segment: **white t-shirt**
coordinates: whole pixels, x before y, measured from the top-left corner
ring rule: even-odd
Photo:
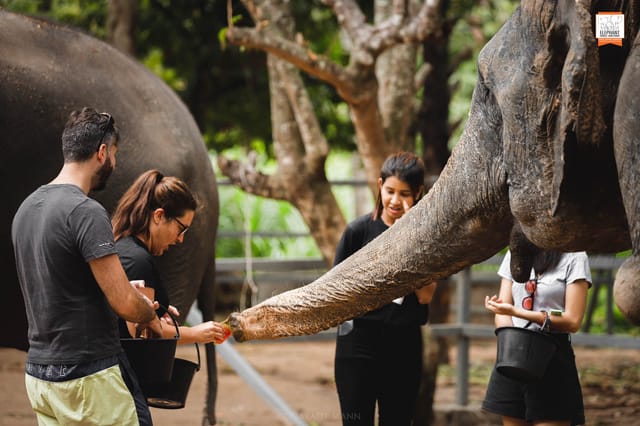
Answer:
[[[578,280],[584,279],[591,285],[591,274],[588,259],[586,252],[575,252],[571,253],[563,253],[557,266],[553,269],[547,271],[538,277],[537,287],[533,297],[533,311],[565,310],[565,297],[566,287]],[[510,251],[508,251],[498,271],[498,275],[512,282],[512,293],[514,306],[522,308],[522,300],[530,294],[525,290],[525,284],[513,281],[510,269]],[[514,326],[524,327],[529,321],[516,317],[512,317]],[[534,329],[541,327],[533,322],[529,328]],[[535,279],[533,267],[529,279]]]

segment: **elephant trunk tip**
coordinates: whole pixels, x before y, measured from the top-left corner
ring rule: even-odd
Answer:
[[[247,340],[245,335],[240,313],[235,312],[230,314],[230,315],[224,322],[231,328],[232,334],[234,338],[237,342],[243,342]]]

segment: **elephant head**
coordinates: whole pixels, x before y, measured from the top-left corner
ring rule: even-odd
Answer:
[[[594,13],[600,10],[622,10],[627,17],[626,35],[637,33],[637,11],[621,2],[553,1],[532,0],[523,3],[483,49],[478,60],[478,79],[473,95],[468,122],[445,169],[429,193],[396,224],[362,249],[307,286],[275,296],[230,318],[236,340],[259,339],[314,333],[383,305],[432,281],[443,278],[489,257],[509,244],[512,251],[512,270],[516,278],[530,274],[532,255],[542,248],[569,251],[614,252],[626,249],[631,245],[614,156],[612,124],[617,90],[630,47],[597,46],[594,31]],[[633,205],[626,215],[634,217]],[[630,150],[637,158],[638,146]]]

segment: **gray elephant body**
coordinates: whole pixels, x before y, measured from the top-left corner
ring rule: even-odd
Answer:
[[[61,133],[69,113],[86,105],[113,114],[121,133],[116,168],[105,191],[92,193],[110,212],[122,194],[138,175],[148,169],[157,168],[165,174],[182,177],[195,192],[202,205],[183,244],[173,248],[157,262],[163,274],[172,302],[185,315],[197,297],[206,319],[213,319],[213,289],[215,278],[215,243],[218,215],[218,198],[215,179],[209,157],[197,126],[188,110],[171,89],[139,63],[103,42],[74,30],[0,10],[0,132],[3,160],[0,183],[3,201],[0,210],[0,232],[3,281],[2,313],[13,321],[0,339],[1,345],[26,349],[26,320],[16,275],[10,236],[11,220],[20,203],[34,189],[54,178],[62,166]]]
[[[640,248],[640,230],[638,222],[640,167],[638,88],[636,70],[640,65],[638,42],[633,43],[638,30],[638,7],[632,2],[565,2],[533,0],[523,3],[485,47],[478,58],[478,79],[466,128],[442,174],[430,192],[396,224],[364,248],[311,284],[279,295],[233,316],[231,322],[237,340],[259,339],[317,332],[390,302],[394,298],[488,258],[510,244],[514,277],[526,280],[531,269],[533,255],[542,248],[566,251],[615,252],[634,247],[634,255]],[[625,46],[597,46],[594,31],[595,12],[618,10],[625,13]],[[616,287],[626,276],[627,299],[636,306],[624,312],[630,317],[640,309],[640,268],[628,261],[617,276]],[[615,111],[618,91],[625,100],[624,112]],[[614,122],[614,110],[618,121],[627,118],[624,127]]]

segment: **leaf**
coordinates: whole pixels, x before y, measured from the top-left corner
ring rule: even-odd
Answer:
[[[220,44],[221,48],[221,50],[225,50],[226,48],[226,36],[228,29],[228,27],[223,27],[218,33],[218,40]]]

